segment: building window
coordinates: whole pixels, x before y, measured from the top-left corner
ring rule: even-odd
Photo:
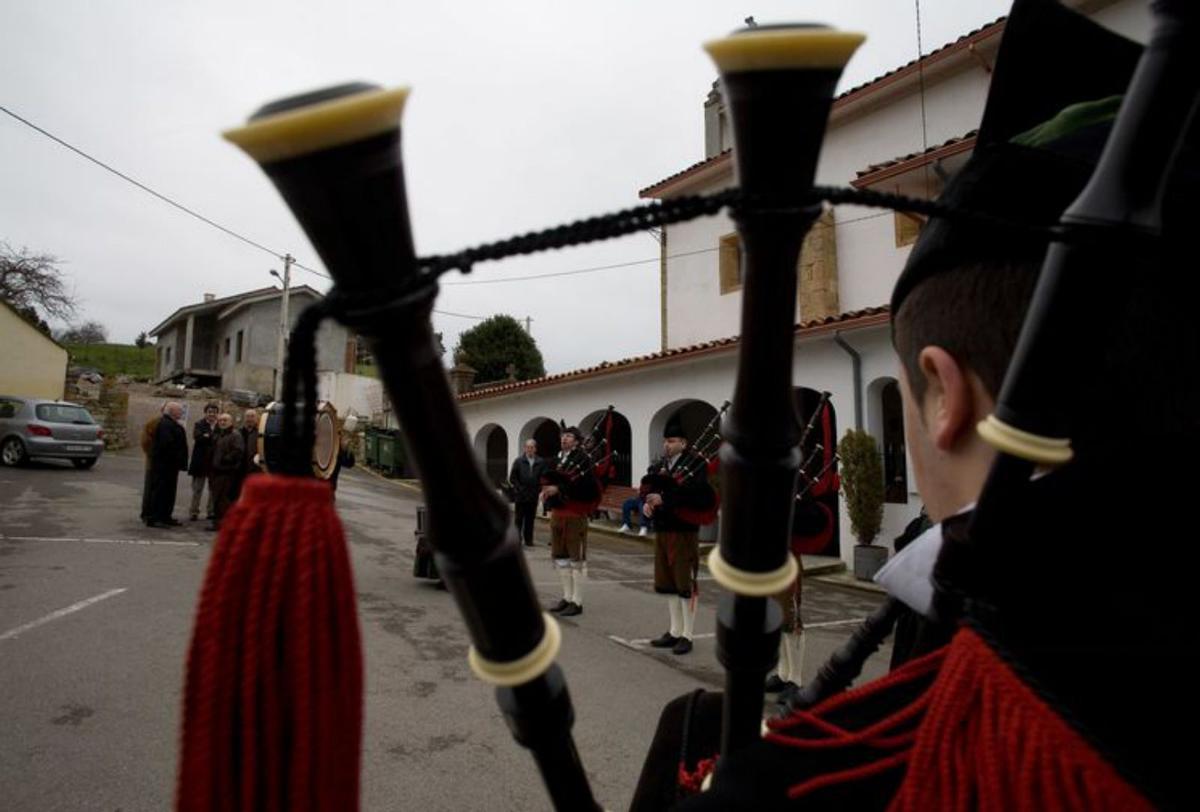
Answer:
[[[897,248],[913,244],[919,236],[927,218],[917,214],[897,211],[894,215],[895,244]]]
[[[885,503],[907,503],[908,491],[903,417],[900,394],[896,381],[890,381],[880,391],[882,427],[883,459],[885,486]]]
[[[244,331],[239,330],[236,335],[236,348],[235,361],[240,363],[243,359]]]
[[[229,356],[230,352],[231,343],[231,339],[229,337],[225,337],[224,342],[224,356]]]
[[[736,233],[731,233],[721,237],[719,241],[719,271],[720,291],[722,295],[740,290],[742,283],[741,252],[740,241]]]

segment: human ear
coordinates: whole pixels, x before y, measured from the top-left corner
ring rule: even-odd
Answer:
[[[921,406],[927,428],[935,447],[944,452],[951,451],[963,438],[973,431],[974,421],[974,395],[969,378],[964,369],[950,353],[938,346],[927,346],[918,354],[918,367],[925,380],[924,402]]]

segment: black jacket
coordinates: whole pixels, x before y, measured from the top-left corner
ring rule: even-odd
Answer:
[[[215,434],[212,451],[210,472],[211,476],[240,476],[244,468],[244,444],[240,431],[231,428],[224,430],[218,430]]]
[[[213,439],[216,428],[215,422],[211,424],[205,419],[201,418],[194,425],[192,433],[193,443],[190,465],[186,469],[192,477],[203,477],[208,475],[211,460]]]
[[[186,470],[188,463],[188,447],[186,431],[175,419],[165,416],[158,423],[155,431],[151,454],[151,466],[158,472],[177,472]]]
[[[685,449],[679,456],[674,465],[668,469],[669,461],[664,459],[654,473],[661,476],[660,480],[670,483],[659,491],[664,503],[654,511],[653,519],[656,532],[666,531],[685,532],[698,530],[699,525],[689,521],[679,513],[682,509],[700,512],[712,507],[717,497],[708,480],[707,464],[690,449]],[[668,479],[674,472],[685,468],[694,471],[682,485]]]
[[[509,482],[512,487],[513,502],[536,502],[538,498],[542,480],[547,468],[547,463],[541,456],[535,456],[531,464],[526,461],[525,454],[514,459],[509,475]]]

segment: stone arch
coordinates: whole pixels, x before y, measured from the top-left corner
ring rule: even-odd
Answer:
[[[902,403],[897,379],[885,376],[872,381],[867,388],[867,430],[876,440],[882,453],[885,487],[885,502],[903,504],[908,502],[907,464]]]
[[[648,429],[648,458],[652,461],[659,459],[662,455],[663,432],[668,422],[673,418],[679,419],[690,442],[694,444],[718,411],[716,407],[703,400],[685,398],[670,402],[659,409],[651,418]]]
[[[514,456],[523,451],[525,440],[534,439],[538,446],[537,454],[544,458],[553,458],[559,451],[560,428],[558,423],[550,418],[542,416],[531,418],[519,431],[517,446],[514,450]]]
[[[631,468],[632,434],[630,421],[622,414],[614,409],[611,442],[615,465],[615,475],[605,483],[608,484],[631,486]],[[587,415],[578,424],[586,438],[605,417],[606,410],[598,410]],[[603,432],[604,428],[601,424],[599,431]]]
[[[498,486],[507,479],[508,469],[508,440],[507,433],[504,428],[494,423],[489,423],[482,427],[476,435],[474,443],[474,447],[477,457],[483,466],[489,481]]]

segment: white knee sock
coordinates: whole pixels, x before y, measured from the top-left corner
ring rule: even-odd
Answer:
[[[801,631],[796,633],[782,633],[781,638],[781,643],[779,675],[782,680],[792,682],[798,685],[803,684],[804,633]]]
[[[572,570],[567,566],[557,566],[559,576],[563,589],[563,599],[569,602],[573,602],[574,590],[572,574]]]
[[[680,637],[683,627],[683,612],[679,601],[676,595],[667,596],[670,618],[670,625],[669,632],[672,637]]]
[[[586,568],[581,567],[579,568],[573,568],[571,571],[573,578],[573,593],[572,602],[581,607],[583,606],[583,600],[584,584],[587,577]]]
[[[692,640],[694,631],[695,609],[690,598],[681,598],[678,599],[682,615],[683,624],[682,637]]]

